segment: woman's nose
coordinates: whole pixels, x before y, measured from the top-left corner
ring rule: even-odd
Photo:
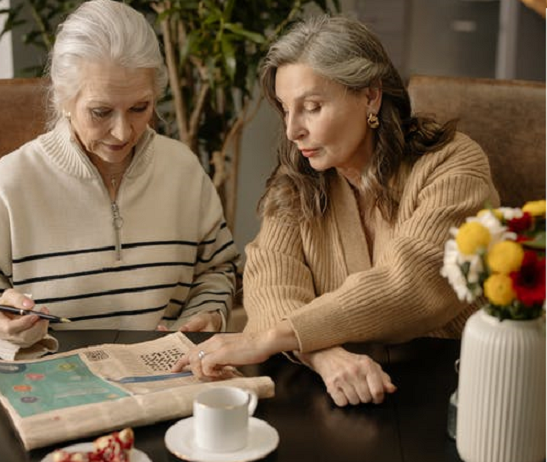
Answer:
[[[296,117],[288,116],[286,118],[286,134],[287,138],[291,141],[295,141],[301,138],[305,133],[305,128]]]
[[[132,131],[131,125],[127,119],[123,116],[117,116],[114,120],[113,127],[112,125],[111,133],[117,140],[122,141],[126,141],[130,138],[131,134],[131,129]]]

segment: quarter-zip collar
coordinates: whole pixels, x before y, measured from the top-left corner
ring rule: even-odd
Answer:
[[[68,121],[64,119],[60,119],[53,130],[39,137],[39,140],[47,157],[61,169],[73,176],[85,179],[96,179],[98,173],[96,168],[91,162],[87,155],[83,151],[74,134]],[[154,130],[148,127],[135,147],[135,155],[125,174],[126,177],[137,176],[143,172],[148,164],[152,161],[152,152],[151,143],[156,134]]]
[[[53,130],[38,138],[47,157],[62,170],[73,176],[86,180],[103,182],[100,173],[89,157],[83,150],[76,138],[68,121],[62,118]],[[145,170],[152,159],[152,141],[157,133],[149,127],[135,146],[135,153],[131,162],[124,174],[125,178],[138,176]],[[123,225],[123,217],[117,199],[111,202],[106,185],[102,184],[105,194],[108,198],[112,214],[112,222],[115,238],[115,265],[121,264],[122,258],[121,229]]]

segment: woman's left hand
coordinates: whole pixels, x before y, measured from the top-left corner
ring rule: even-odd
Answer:
[[[222,315],[217,311],[212,312],[207,312],[199,313],[191,317],[185,324],[181,326],[179,330],[182,332],[220,332],[222,325]]]
[[[341,347],[334,347],[307,354],[297,354],[298,358],[321,376],[331,397],[337,406],[353,405],[372,402],[378,404],[384,400],[385,394],[396,392],[396,386],[392,383],[389,375],[383,371],[380,365],[367,355],[352,353]]]

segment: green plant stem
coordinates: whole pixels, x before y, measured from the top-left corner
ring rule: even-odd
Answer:
[[[35,7],[33,1],[27,0],[27,4],[28,4],[31,11],[32,16],[40,32],[40,35],[49,53],[53,46],[53,43],[48,33],[46,26],[39,13]]]
[[[187,111],[181,89],[181,84],[177,70],[177,65],[175,55],[175,51],[172,42],[172,36],[170,26],[169,19],[167,17],[160,22],[160,26],[162,30],[165,55],[169,78],[170,87],[173,96],[177,126],[180,140],[190,144],[186,115]],[[165,10],[165,6],[161,4],[155,3],[150,6],[160,15]],[[171,6],[167,3],[168,8]]]
[[[199,126],[206,102],[210,87],[207,77],[207,70],[201,63],[194,59],[192,62],[198,70],[200,77],[201,86],[199,92],[195,105],[190,116],[190,121],[188,127],[188,141],[191,147],[195,146],[197,150],[198,141]]]

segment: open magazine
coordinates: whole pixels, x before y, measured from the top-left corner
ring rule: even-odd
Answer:
[[[260,399],[274,396],[274,384],[270,377],[238,377],[216,382],[200,382],[188,372],[175,374],[169,371],[177,359],[194,344],[183,334],[178,332],[151,341],[128,345],[114,344],[104,344],[52,355],[42,359],[10,362],[0,360],[0,401],[9,414],[27,450],[94,435],[129,426],[138,426],[191,415],[194,396],[205,388],[227,384],[255,391]]]

